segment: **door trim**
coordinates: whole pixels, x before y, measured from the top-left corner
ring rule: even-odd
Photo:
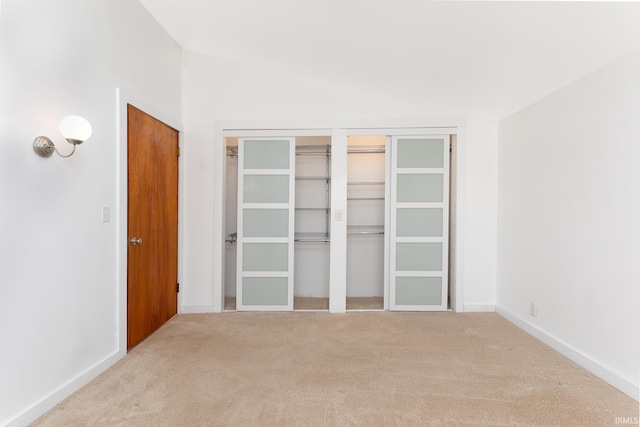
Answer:
[[[183,143],[183,126],[180,120],[164,113],[148,103],[143,99],[117,87],[116,92],[116,136],[117,140],[116,149],[116,172],[117,180],[115,217],[117,233],[116,239],[117,273],[117,286],[116,290],[117,308],[116,318],[117,342],[117,352],[124,356],[127,351],[127,245],[128,183],[128,160],[127,156],[128,126],[127,105],[130,104],[178,131],[178,144],[182,151]],[[183,155],[178,160],[178,282],[182,282],[183,268],[183,211],[184,201],[183,197],[184,189]],[[177,313],[182,314],[182,293],[178,293],[177,308]]]

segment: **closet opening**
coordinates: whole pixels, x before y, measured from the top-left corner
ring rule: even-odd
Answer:
[[[386,242],[385,238],[387,202],[387,136],[349,136],[347,140],[347,256],[346,307],[347,311],[370,310],[383,310],[385,306],[385,283],[387,275],[385,254]]]
[[[238,138],[234,137],[227,137],[225,141],[226,150],[225,171],[225,253],[224,276],[224,298],[223,311],[236,311],[236,271],[237,249],[237,200],[238,178]]]
[[[329,244],[330,240],[331,142],[331,136],[297,136],[295,140],[295,174],[294,263],[294,288],[293,310],[329,311]],[[226,137],[225,204],[225,256],[224,289],[224,311],[233,311],[237,310],[238,208],[238,181],[239,137]]]
[[[330,231],[331,150],[331,136],[301,136],[296,138],[295,175],[295,227],[294,250],[294,310],[329,311],[329,280]]]

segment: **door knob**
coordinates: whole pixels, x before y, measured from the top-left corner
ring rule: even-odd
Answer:
[[[139,238],[133,237],[129,241],[132,246],[141,245],[142,243],[142,238],[138,237]]]

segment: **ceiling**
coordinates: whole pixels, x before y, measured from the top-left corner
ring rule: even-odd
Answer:
[[[221,58],[278,70],[339,86],[346,87],[418,106],[439,106],[445,109],[487,118],[500,119],[521,109],[574,81],[627,54],[640,49],[640,2],[513,2],[385,0],[138,0],[185,50],[212,55]]]

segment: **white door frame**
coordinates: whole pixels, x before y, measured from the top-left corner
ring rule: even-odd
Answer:
[[[464,187],[465,123],[463,119],[445,119],[401,120],[306,120],[216,121],[214,140],[214,231],[213,235],[214,249],[213,269],[214,273],[213,290],[213,312],[222,312],[224,306],[225,224],[225,176],[226,152],[225,137],[267,137],[331,135],[340,146],[348,136],[357,135],[456,135],[457,186],[456,191],[456,217],[451,220],[456,222],[455,250],[456,248],[455,279],[450,285],[451,305],[454,311],[460,312],[464,311],[464,263],[463,254],[464,232],[463,223],[465,191]],[[346,260],[340,261],[336,260],[330,266],[331,287],[335,297],[346,291]],[[335,210],[347,208],[332,201],[331,214],[331,230],[338,230],[344,223],[336,221]],[[338,313],[345,312],[346,306],[335,298],[330,303],[330,312]],[[342,253],[341,249],[332,247],[332,253]],[[332,235],[332,244],[341,245],[340,241],[335,241]],[[388,301],[387,294],[384,301]]]

